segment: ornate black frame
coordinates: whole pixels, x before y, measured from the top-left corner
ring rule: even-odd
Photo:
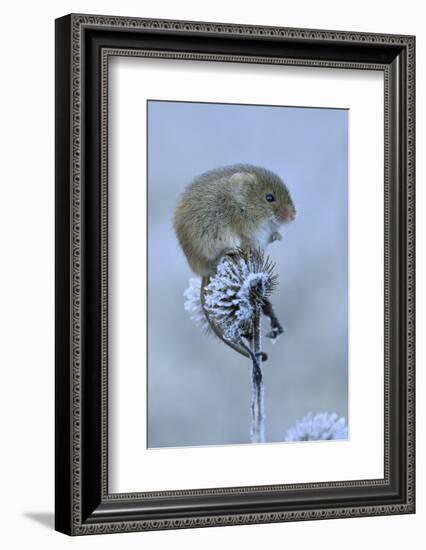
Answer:
[[[414,273],[415,37],[182,21],[157,20],[72,14],[56,20],[56,459],[56,530],[73,535],[346,517],[411,513],[415,512],[414,491]],[[109,494],[107,482],[107,180],[107,82],[108,58],[112,55],[122,55],[237,62],[289,64],[383,71],[385,80],[385,173],[384,192],[385,214],[385,436],[384,479],[376,480],[161,492],[151,493]]]

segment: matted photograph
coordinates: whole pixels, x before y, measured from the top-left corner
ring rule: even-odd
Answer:
[[[415,513],[414,392],[414,278],[415,36],[73,14],[56,19],[56,206],[55,529],[76,535]]]
[[[347,440],[351,436],[348,414],[348,303],[348,161],[349,109],[337,108],[148,100],[147,105],[147,448],[158,448]]]

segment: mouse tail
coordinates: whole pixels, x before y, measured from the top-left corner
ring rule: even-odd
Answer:
[[[257,361],[252,351],[242,340],[238,343],[230,341],[225,339],[221,330],[211,318],[205,306],[205,287],[209,284],[210,280],[210,276],[203,276],[201,282],[200,297],[200,301],[204,314],[211,329],[214,334],[224,343],[235,351],[239,353],[245,357],[250,358],[254,361]],[[262,359],[264,362],[267,358],[266,353],[262,353]]]

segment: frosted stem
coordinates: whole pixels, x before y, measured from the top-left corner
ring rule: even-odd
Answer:
[[[261,314],[260,307],[257,306],[254,318],[253,328],[253,337],[251,342],[251,346],[253,354],[252,363],[252,390],[251,413],[251,443],[261,443],[265,442],[264,409],[264,394],[263,377],[260,363],[261,351]]]

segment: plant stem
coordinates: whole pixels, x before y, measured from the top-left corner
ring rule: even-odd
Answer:
[[[264,391],[262,370],[260,365],[261,349],[261,314],[260,307],[257,306],[253,324],[254,328],[251,344],[253,354],[252,367],[252,391],[251,414],[251,443],[261,443],[265,442],[264,409]]]

